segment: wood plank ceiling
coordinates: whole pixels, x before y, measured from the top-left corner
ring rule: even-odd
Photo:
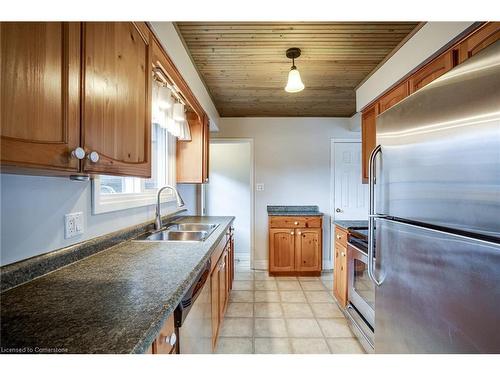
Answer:
[[[209,91],[221,117],[287,116],[348,117],[355,113],[355,87],[401,42],[417,27],[418,23],[402,22],[349,23],[345,22],[336,23],[234,22],[177,22],[176,26],[188,49],[197,68]],[[305,86],[304,91],[297,93],[288,93],[284,91],[291,62],[284,54],[289,47],[299,47],[303,53],[295,62]]]

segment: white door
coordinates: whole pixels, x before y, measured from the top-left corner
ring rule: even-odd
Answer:
[[[368,185],[361,183],[361,142],[332,142],[333,151],[332,174],[333,174],[334,186],[333,209],[332,216],[334,220],[366,220],[368,213]]]

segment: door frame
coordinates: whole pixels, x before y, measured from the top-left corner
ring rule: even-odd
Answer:
[[[323,269],[333,269],[334,265],[334,261],[335,237],[334,232],[335,208],[335,168],[334,170],[335,162],[335,143],[361,143],[361,137],[356,138],[331,138],[330,141],[330,195],[329,199],[330,205],[330,221],[329,225],[330,233],[330,240],[329,259],[323,259]]]
[[[254,247],[255,241],[255,168],[254,145],[254,138],[239,138],[223,137],[219,138],[211,137],[209,143],[228,144],[248,143],[250,146],[250,216],[250,268],[254,270],[254,263],[255,251]],[[206,212],[207,193],[207,189],[204,189],[203,196],[204,194],[202,212]]]

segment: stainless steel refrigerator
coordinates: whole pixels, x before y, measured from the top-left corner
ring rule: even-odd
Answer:
[[[375,353],[500,353],[500,40],[377,117],[377,146],[370,158],[370,186],[369,273],[376,286],[375,309]]]

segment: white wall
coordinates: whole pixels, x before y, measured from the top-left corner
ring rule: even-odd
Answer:
[[[415,68],[449,42],[473,24],[473,22],[428,22],[414,35],[383,65],[365,82],[356,91],[356,106],[358,112],[374,99]]]
[[[265,191],[255,191],[255,245],[254,264],[256,268],[266,269],[268,258],[268,228],[267,205],[318,205],[321,211],[325,213],[323,228],[324,233],[323,246],[324,257],[330,260],[330,217],[329,213],[330,201],[330,138],[359,138],[361,133],[349,131],[350,122],[348,118],[221,118],[219,125],[220,132],[212,134],[213,137],[231,138],[254,138],[254,163],[255,183],[265,183]]]
[[[211,130],[216,132],[220,118],[216,108],[194,65],[179,36],[172,22],[152,22],[151,25],[153,29],[163,46],[195,96],[209,117],[211,124]]]
[[[235,252],[239,258],[250,260],[251,238],[251,170],[252,166],[250,142],[238,143],[224,143],[212,142],[210,145],[210,181],[207,185],[207,214],[213,216],[235,216],[234,226],[235,230]]]
[[[1,241],[0,264],[4,265],[66,246],[101,235],[154,219],[155,205],[95,215],[91,215],[91,182],[81,182],[71,181],[67,178],[27,176],[0,174],[1,196]],[[84,213],[85,234],[68,240],[64,239],[64,214],[80,211]],[[166,214],[176,209],[175,202],[162,205],[162,213]]]

